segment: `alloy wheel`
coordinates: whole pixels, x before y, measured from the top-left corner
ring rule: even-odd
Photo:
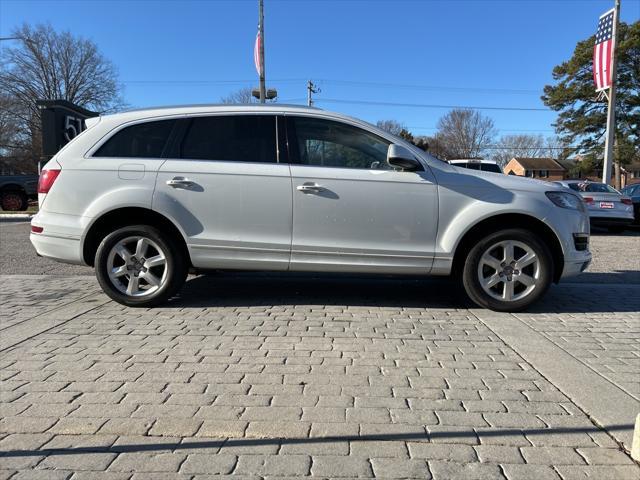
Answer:
[[[537,287],[540,282],[541,264],[540,258],[532,248],[523,242],[511,240],[505,240],[496,243],[486,249],[480,258],[477,272],[480,285],[487,294],[500,301],[511,302],[522,299],[530,295]]]
[[[153,294],[165,284],[168,278],[167,255],[157,243],[145,236],[130,236],[118,241],[110,250],[107,259],[108,278],[117,290],[126,295],[134,297],[143,297]]]

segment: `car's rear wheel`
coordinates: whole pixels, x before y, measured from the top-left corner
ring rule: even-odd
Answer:
[[[5,192],[0,193],[0,205],[4,211],[22,211],[27,210],[28,206],[28,199],[27,195],[23,192],[16,190],[3,191]]]
[[[549,250],[536,234],[522,229],[507,229],[488,235],[480,240],[469,252],[464,265],[462,278],[465,289],[470,298],[479,306],[498,311],[520,311],[538,300],[547,291],[553,276],[553,260]]]
[[[127,306],[142,307],[154,306],[164,302],[177,293],[185,281],[188,271],[188,263],[181,249],[172,239],[155,228],[147,225],[136,225],[121,228],[106,236],[98,247],[95,259],[95,269],[97,278],[102,288],[107,295],[116,301]]]

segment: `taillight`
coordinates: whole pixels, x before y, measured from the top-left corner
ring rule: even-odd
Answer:
[[[31,228],[31,232],[34,233],[42,233],[43,231],[43,227],[39,226],[32,225]]]
[[[584,197],[584,202],[588,204],[592,204],[594,203],[594,199],[591,197]]]
[[[622,198],[621,201],[623,204],[628,205],[632,205],[632,200],[628,198]]]
[[[50,170],[43,170],[40,175],[38,183],[38,193],[43,194],[48,193],[61,171],[60,169],[52,169]]]

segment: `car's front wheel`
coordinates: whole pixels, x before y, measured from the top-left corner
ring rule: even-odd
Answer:
[[[469,251],[464,266],[462,278],[465,289],[470,298],[479,306],[498,311],[520,311],[538,300],[547,291],[553,276],[553,260],[549,250],[539,237],[532,232],[521,229],[507,229],[490,234],[483,238]]]
[[[115,301],[128,306],[139,307],[148,307],[158,305],[177,293],[185,281],[188,271],[188,263],[181,249],[172,239],[155,228],[147,225],[137,225],[120,228],[104,238],[97,249],[95,260],[95,269],[97,278],[104,292]]]

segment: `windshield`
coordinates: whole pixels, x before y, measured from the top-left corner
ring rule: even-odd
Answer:
[[[619,193],[618,191],[608,185],[601,183],[590,183],[586,184],[586,188],[582,191],[598,193]]]
[[[581,192],[602,193],[614,193],[619,194],[619,192],[613,188],[608,185],[601,183],[582,182],[578,183],[568,183],[569,188],[575,191]]]

